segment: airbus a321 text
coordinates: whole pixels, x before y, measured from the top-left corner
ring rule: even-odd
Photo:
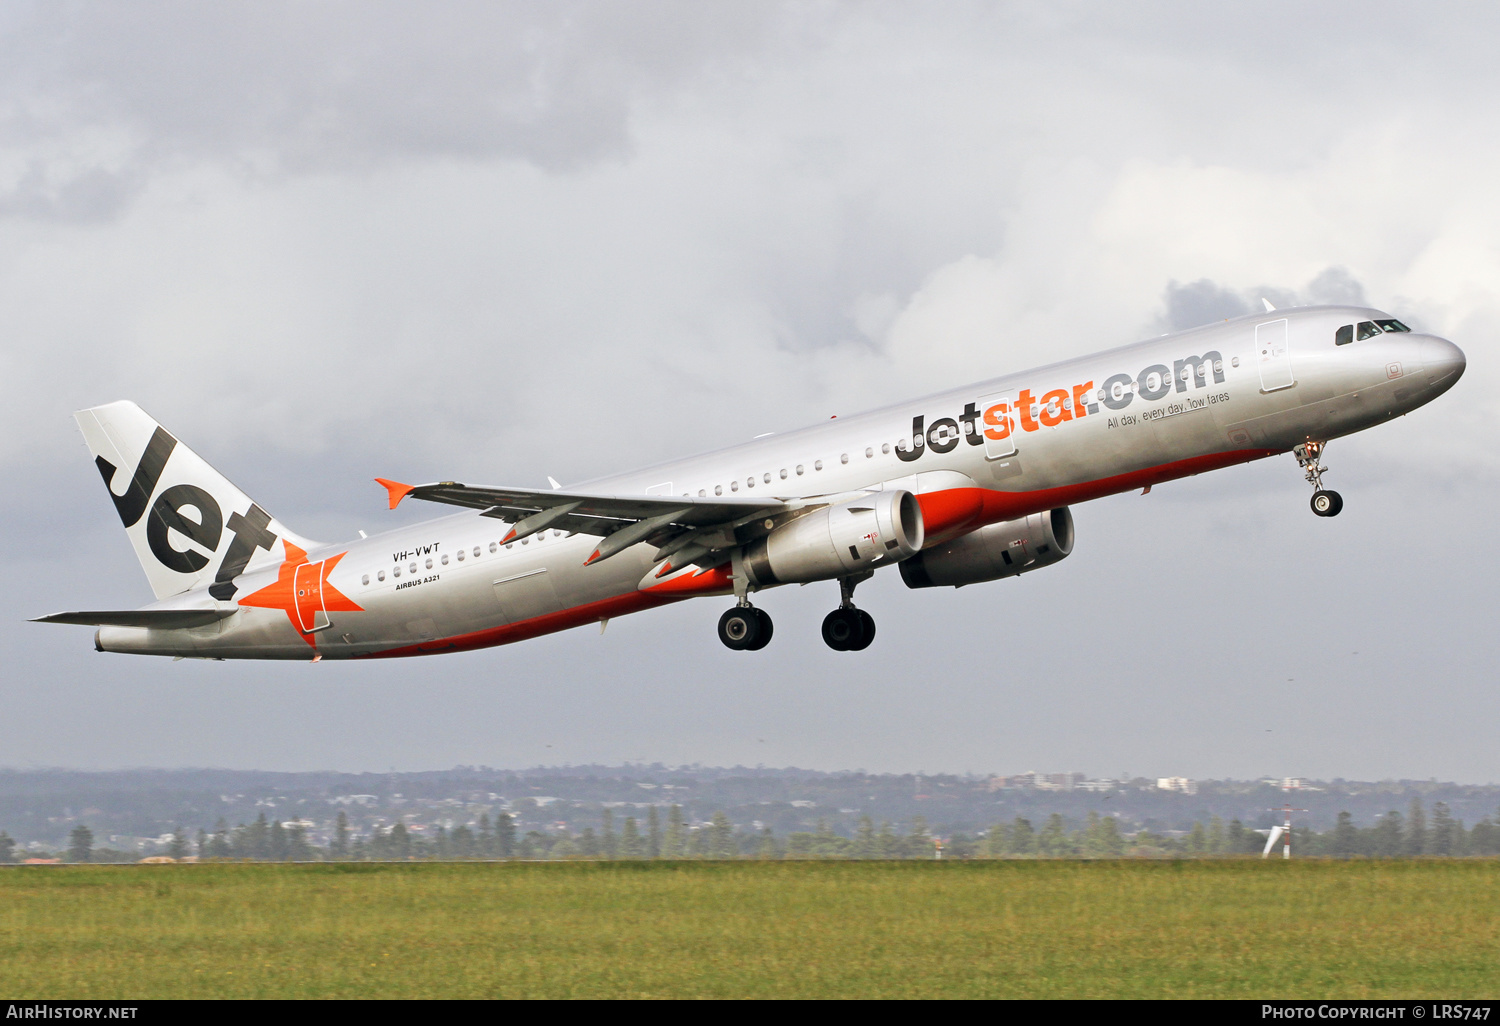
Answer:
[[[697,596],[734,596],[717,629],[730,650],[758,650],[772,639],[772,621],[751,597],[780,584],[837,581],[842,599],[821,625],[825,643],[837,650],[864,650],[875,636],[875,620],[851,601],[857,583],[893,566],[910,588],[959,587],[1013,576],[1061,561],[1074,547],[1071,504],[1291,451],[1311,484],[1314,514],[1335,517],[1343,500],[1323,485],[1325,443],[1409,412],[1453,387],[1466,366],[1461,349],[1374,309],[1329,306],[1270,311],[1167,336],[574,487],[534,489],[441,482],[414,486],[381,479],[392,509],[406,498],[448,504],[461,512],[336,546],[305,539],[271,516],[131,402],[115,402],[75,416],[158,601],[139,610],[62,612],[41,621],[96,626],[97,650],[201,658],[335,659],[424,655],[501,645]]]

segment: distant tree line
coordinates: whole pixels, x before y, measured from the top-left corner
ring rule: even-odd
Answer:
[[[852,838],[835,833],[823,819],[815,831],[792,832],[780,839],[768,827],[756,832],[737,831],[725,812],[717,812],[707,824],[689,824],[680,805],[671,805],[663,818],[657,806],[650,807],[644,821],[627,816],[617,829],[613,810],[603,809],[599,830],[589,827],[577,834],[532,830],[520,835],[513,817],[505,813],[448,829],[440,825],[430,837],[413,832],[402,821],[358,835],[341,810],[326,847],[309,841],[304,823],[268,820],[262,812],[254,822],[231,827],[221,818],[212,831],[199,830],[192,839],[179,826],[164,854],[173,860],[348,861],[514,859],[659,859],[808,858],[863,859],[1214,856],[1259,853],[1266,837],[1233,818],[1227,825],[1218,815],[1195,823],[1191,830],[1171,836],[1142,829],[1127,834],[1116,818],[1092,812],[1074,829],[1056,812],[1038,827],[1022,816],[992,826],[980,836],[935,837],[920,815],[903,831],[863,816]],[[1430,821],[1419,798],[1412,800],[1405,816],[1393,809],[1368,828],[1354,826],[1350,813],[1341,812],[1333,829],[1321,833],[1299,826],[1291,832],[1295,855],[1347,857],[1500,856],[1500,816],[1484,818],[1470,830],[1441,801],[1434,805]],[[95,848],[92,830],[80,823],[71,832],[64,860],[75,863],[136,861],[138,853]],[[7,833],[0,831],[0,862],[15,862],[26,856]]]

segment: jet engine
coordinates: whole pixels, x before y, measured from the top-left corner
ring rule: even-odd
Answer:
[[[1074,525],[1069,509],[1065,507],[1014,520],[988,525],[935,547],[901,563],[902,578],[909,588],[945,586],[957,587],[1013,576],[1055,563],[1069,555],[1074,544]]]
[[[920,551],[925,537],[921,507],[912,493],[901,489],[875,493],[839,505],[824,507],[778,527],[745,549],[744,565],[751,583],[761,587],[784,583],[802,583],[842,577],[871,570],[909,557]]]

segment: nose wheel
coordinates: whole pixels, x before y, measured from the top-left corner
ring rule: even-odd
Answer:
[[[840,579],[841,599],[840,607],[828,614],[822,623],[822,636],[826,644],[836,651],[861,651],[870,645],[876,633],[875,621],[869,613],[853,606],[852,597],[855,586],[861,581],[873,575],[867,572],[862,575]]]
[[[1314,514],[1323,517],[1334,517],[1342,510],[1343,501],[1339,493],[1335,491],[1319,489],[1313,493],[1310,505]]]
[[[1322,483],[1322,476],[1329,468],[1320,464],[1320,458],[1326,443],[1318,442],[1308,442],[1297,446],[1293,450],[1299,464],[1305,471],[1305,477],[1315,490],[1310,503],[1311,508],[1314,514],[1321,517],[1336,517],[1343,508],[1343,500],[1338,492],[1324,489]]]
[[[747,605],[742,605],[727,610],[719,619],[718,632],[720,641],[729,649],[755,651],[763,648],[770,642],[773,632],[773,623],[766,611]]]

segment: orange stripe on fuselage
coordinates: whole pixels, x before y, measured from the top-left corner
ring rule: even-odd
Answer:
[[[925,545],[948,540],[975,527],[981,526],[979,519],[985,512],[984,496],[989,490],[975,487],[950,489],[920,494],[916,496],[922,511]]]
[[[678,596],[653,594],[637,591],[530,619],[470,633],[353,657],[358,659],[412,656],[479,649],[507,644],[647,609],[677,600]]]
[[[697,596],[732,593],[733,585],[729,575],[729,566],[725,565],[666,581],[646,591],[637,591],[506,625],[355,657],[366,658],[411,656],[451,651],[465,651],[507,644],[616,617]]]
[[[982,507],[979,515],[959,523],[939,521],[938,529],[926,526],[926,547],[991,523],[1017,519],[1064,505],[1071,505],[1167,481],[1276,455],[1283,449],[1239,449],[1234,451],[1184,459],[1083,483],[1038,489],[1033,492],[997,492],[986,487],[962,487],[915,496],[921,503],[925,526],[929,500],[938,513],[954,517],[967,507],[956,493],[962,493]]]

